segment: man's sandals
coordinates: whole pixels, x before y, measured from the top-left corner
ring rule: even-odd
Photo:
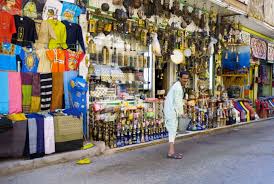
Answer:
[[[182,159],[183,157],[184,156],[180,153],[175,153],[173,154],[169,154],[168,153],[167,158],[172,159]]]

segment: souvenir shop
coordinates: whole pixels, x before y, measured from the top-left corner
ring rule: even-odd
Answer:
[[[198,3],[192,0],[183,2],[164,0],[162,4],[160,0],[129,1],[113,0],[83,2],[70,0],[61,1],[57,0],[16,2],[7,0],[1,6],[0,18],[5,25],[1,23],[0,68],[0,80],[4,86],[0,96],[1,132],[0,147],[9,145],[7,150],[0,149],[0,157],[23,156],[34,158],[57,152],[79,149],[91,140],[96,141],[104,141],[108,147],[113,148],[142,143],[164,138],[168,136],[164,124],[163,103],[169,87],[176,81],[178,71],[185,68],[190,74],[190,80],[185,95],[185,112],[190,116],[185,128],[189,131],[198,131],[249,121],[262,117],[270,116],[270,103],[274,103],[272,98],[263,99],[268,102],[259,104],[260,109],[256,111],[252,108],[257,102],[256,90],[260,89],[257,75],[261,77],[258,60],[251,55],[252,43],[246,43],[248,36],[241,29],[239,19],[229,16],[233,11],[204,0]],[[268,84],[271,89],[272,76],[270,74]]]
[[[81,27],[78,23],[78,17],[82,12],[82,8],[72,2],[47,0],[46,2],[38,1],[18,1],[7,0],[0,2],[1,7],[0,14],[0,78],[1,82],[0,103],[0,157],[22,157],[35,158],[58,152],[80,149],[87,140],[87,100],[86,96],[88,89],[88,84],[84,78],[79,74],[79,68],[85,56],[85,45]]]

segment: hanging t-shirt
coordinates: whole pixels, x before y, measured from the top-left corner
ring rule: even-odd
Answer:
[[[60,21],[51,19],[49,20],[47,20],[47,21],[53,29],[56,37],[55,39],[50,39],[48,47],[49,49],[53,49],[60,48],[67,49],[68,45],[67,47],[66,41],[67,37],[66,28],[64,24]]]
[[[34,18],[32,19],[37,19],[38,17],[36,3],[32,1],[30,1],[26,3],[23,9],[23,15],[27,17]]]
[[[37,72],[40,73],[49,73],[53,70],[51,70],[52,64],[48,58],[46,54],[46,49],[40,49],[36,51],[37,56],[39,61],[38,68]]]
[[[52,50],[48,50],[47,49],[46,54],[48,58],[52,63],[52,72],[64,72],[65,70],[65,51],[61,49],[50,49]]]
[[[65,53],[66,57],[64,58],[66,59],[65,62],[65,69],[66,71],[77,70],[79,66],[79,65],[83,58],[85,54],[82,52],[81,51],[77,52],[69,50],[66,50]]]
[[[27,14],[30,14],[33,18],[37,17],[35,18],[41,19],[42,15],[41,16],[41,12],[43,12],[43,9],[46,2],[46,0],[32,1],[34,0],[22,0],[23,9],[23,13],[25,13],[25,10],[28,11]],[[27,16],[29,15],[24,15]],[[38,12],[38,14],[36,13]],[[38,15],[36,15],[34,14],[36,14]],[[33,17],[33,16],[33,15],[35,16]],[[36,12],[35,11],[36,9]]]
[[[15,24],[14,17],[8,13],[4,11],[0,11],[0,42],[11,42],[12,34],[16,33],[16,28]]]
[[[20,52],[20,57],[22,60],[22,72],[28,72],[37,73],[37,70],[39,61],[35,52],[31,50],[25,49],[26,48],[22,49],[21,54]]]
[[[0,43],[0,70],[11,71],[16,71],[17,69],[17,64],[16,55],[19,55],[21,52],[21,47],[13,44],[7,43],[2,43],[4,42]]]
[[[74,4],[66,2],[64,2],[63,5],[61,17],[62,17],[62,20],[66,20],[71,22],[76,23],[78,22],[77,17],[80,16],[81,12],[81,11],[80,7]]]
[[[12,36],[12,43],[18,45],[25,47],[30,47],[32,46],[32,42],[33,44],[37,38],[37,34],[35,26],[35,22],[31,19],[27,17],[22,17],[18,15],[15,15],[14,17],[16,28],[16,34],[15,32]]]
[[[76,46],[78,41],[83,51],[85,52],[85,46],[83,38],[82,29],[80,25],[75,23],[70,22],[66,20],[63,20],[62,23],[66,26],[66,30],[67,34],[66,42],[68,46],[68,49],[75,51],[76,51],[77,47]]]
[[[57,17],[58,20],[61,20],[62,6],[63,6],[62,3],[57,0],[47,0],[43,9],[42,19],[45,20],[46,20],[50,17]]]

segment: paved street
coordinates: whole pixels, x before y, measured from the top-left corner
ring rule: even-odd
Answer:
[[[226,133],[222,133],[215,135],[206,136],[185,141],[180,141],[177,145],[178,151],[183,152],[185,157],[181,160],[174,160],[166,159],[166,152],[167,144],[157,145],[133,151],[94,158],[92,164],[83,166],[79,166],[74,163],[69,163],[52,166],[16,174],[11,176],[1,177],[0,184],[10,184],[14,183],[19,184],[52,184],[56,183],[63,184],[70,184],[75,183],[82,184],[121,184],[128,183],[132,184],[137,183],[156,184],[160,183],[199,184],[274,184],[274,120],[269,120],[268,122],[252,124],[242,128],[237,128]]]

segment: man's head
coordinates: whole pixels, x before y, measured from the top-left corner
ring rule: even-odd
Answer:
[[[188,82],[189,78],[189,73],[188,72],[183,70],[183,72],[182,70],[179,74],[179,79],[183,87],[185,87]]]

